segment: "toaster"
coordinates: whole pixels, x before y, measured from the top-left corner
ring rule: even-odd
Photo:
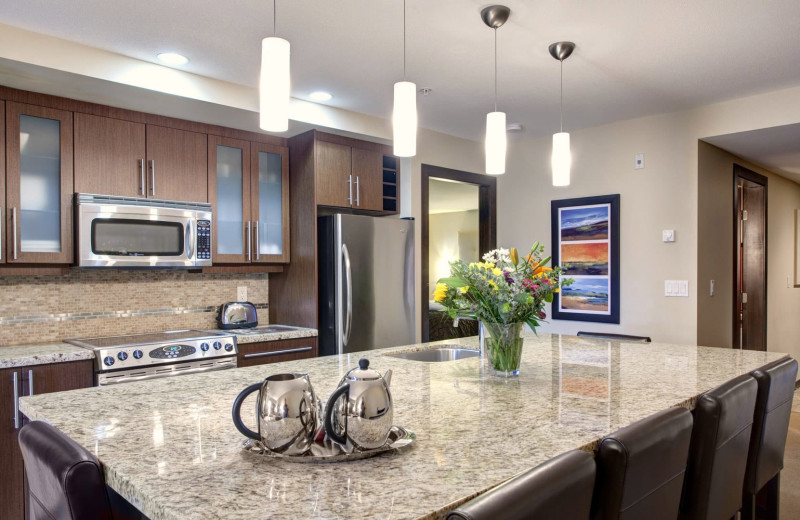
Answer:
[[[219,328],[223,330],[255,327],[258,325],[257,312],[255,306],[249,302],[229,302],[221,305],[217,315],[217,320]]]

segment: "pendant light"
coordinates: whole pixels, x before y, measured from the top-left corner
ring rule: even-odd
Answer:
[[[561,66],[561,78],[560,91],[561,95],[560,110],[560,132],[553,134],[553,144],[551,161],[552,169],[552,180],[553,186],[568,186],[570,182],[571,156],[570,145],[570,137],[569,133],[563,131],[563,61],[571,55],[575,48],[574,42],[555,42],[549,46],[549,51],[552,57],[560,62]]]
[[[497,29],[506,22],[510,14],[510,8],[500,5],[492,5],[481,10],[481,18],[486,25],[494,30],[494,111],[487,114],[486,123],[485,153],[486,165],[486,174],[497,175],[505,173],[506,151],[507,147],[506,124],[506,113],[497,111]]]
[[[416,155],[417,125],[417,112],[416,101],[417,89],[415,83],[406,81],[406,4],[404,0],[403,5],[403,80],[394,84],[393,125],[393,154],[398,157],[411,157]]]
[[[273,0],[273,36],[262,39],[262,53],[259,88],[260,116],[260,128],[265,131],[278,132],[284,132],[288,130],[290,91],[290,44],[286,39],[275,37],[276,19],[276,1]]]

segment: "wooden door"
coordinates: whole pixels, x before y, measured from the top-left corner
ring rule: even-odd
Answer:
[[[8,101],[6,105],[6,197],[10,218],[7,226],[8,262],[68,264],[73,262],[72,198],[73,194],[73,117],[71,112]]]
[[[23,465],[22,458],[18,443],[18,431],[22,424],[21,419],[21,414],[16,413],[15,396],[21,396],[22,383],[19,369],[2,369],[0,373],[0,424],[0,458],[3,462],[2,478],[0,480],[0,518],[12,520],[22,520],[24,516],[24,502]]]
[[[5,221],[10,212],[7,212],[5,188],[5,180],[6,176],[5,169],[6,164],[5,157],[5,103],[0,100],[0,264],[6,263],[6,245],[7,239]]]
[[[381,152],[356,148],[352,148],[352,169],[355,185],[355,197],[353,208],[366,210],[383,211],[383,178],[382,174],[383,164],[383,156]]]
[[[251,213],[250,200],[250,165],[251,155],[250,142],[217,136],[208,135],[208,199],[212,206],[213,215],[212,232],[212,263],[246,263],[251,261],[252,255]]]
[[[134,197],[144,197],[146,188],[145,171],[145,124],[80,113],[75,113],[75,143],[74,160],[75,178],[74,182],[75,192]]]
[[[340,207],[351,207],[356,187],[352,184],[352,160],[351,147],[343,145],[317,140],[315,144],[316,190],[318,205]]]
[[[252,221],[251,228],[253,247],[252,263],[288,263],[290,258],[289,215],[289,168],[288,148],[255,142],[251,146],[251,169],[250,182],[251,216]]]
[[[734,294],[734,347],[752,350],[766,350],[767,323],[766,318],[767,296],[767,178],[735,165],[736,191],[736,224],[734,228],[737,232],[736,243],[735,276],[736,290]]]
[[[208,202],[208,146],[207,135],[199,133],[152,125],[147,125],[146,134],[147,160],[147,197],[169,200],[200,202]]]

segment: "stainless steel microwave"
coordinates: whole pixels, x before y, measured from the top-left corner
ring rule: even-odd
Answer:
[[[75,197],[77,242],[77,266],[82,267],[155,268],[196,268],[211,265],[211,253],[212,213],[211,204],[77,193]]]

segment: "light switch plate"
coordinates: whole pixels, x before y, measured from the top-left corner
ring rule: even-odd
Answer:
[[[644,153],[636,153],[635,156],[634,165],[634,169],[644,169],[645,165],[644,160]]]
[[[666,243],[667,242],[675,242],[675,230],[662,230],[662,241]]]
[[[689,293],[688,280],[665,280],[665,296],[670,297],[688,297]]]

